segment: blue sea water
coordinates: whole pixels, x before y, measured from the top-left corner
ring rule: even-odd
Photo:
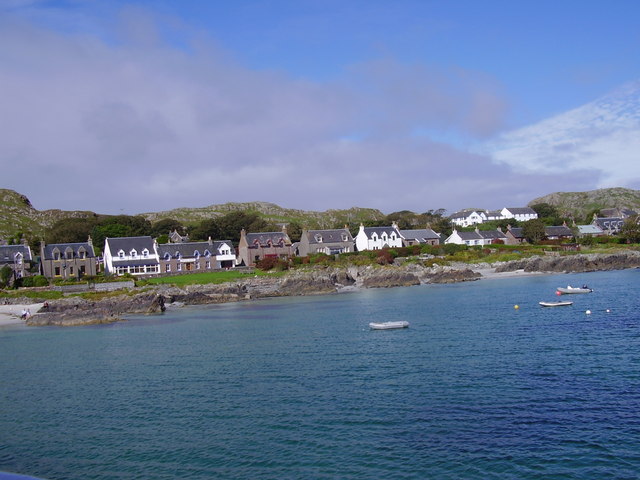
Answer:
[[[499,279],[468,283],[371,290],[325,296],[267,300],[175,310],[156,316],[136,316],[123,323],[75,328],[0,328],[0,470],[52,479],[429,479],[634,479],[640,477],[640,270],[625,271]],[[571,296],[571,307],[541,308],[537,301],[555,299],[555,287],[587,283],[596,290],[591,294]],[[372,332],[368,321],[409,320],[410,329]]]

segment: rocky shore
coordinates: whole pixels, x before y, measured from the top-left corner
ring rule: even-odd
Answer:
[[[75,296],[49,302],[26,321],[27,325],[41,326],[46,325],[68,326],[118,322],[127,314],[155,314],[177,306],[225,303],[269,297],[328,294],[351,288],[381,288],[436,283],[449,283],[478,280],[484,278],[514,274],[582,272],[636,268],[640,267],[640,252],[630,250],[608,254],[592,254],[551,257],[537,257],[493,264],[461,264],[426,267],[418,263],[408,263],[398,266],[368,266],[341,268],[316,267],[305,270],[295,270],[282,277],[254,277],[238,282],[216,285],[192,285],[181,288],[170,286],[144,287],[138,294],[134,291],[107,297],[99,301],[91,301]]]

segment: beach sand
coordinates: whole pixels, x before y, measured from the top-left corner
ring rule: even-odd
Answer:
[[[25,324],[25,320],[20,318],[22,314],[23,310],[29,310],[33,316],[44,304],[42,303],[35,303],[33,304],[22,304],[0,305],[0,326],[13,325]]]

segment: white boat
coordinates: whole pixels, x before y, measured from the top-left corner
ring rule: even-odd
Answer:
[[[562,287],[558,287],[556,290],[562,294],[572,294],[591,293],[593,290],[585,285],[586,286],[580,287],[573,287],[569,285],[566,288]]]
[[[569,301],[560,301],[546,302],[542,301],[538,303],[544,307],[568,306],[573,304],[573,302]]]
[[[398,329],[405,328],[409,327],[409,321],[389,321],[387,322],[373,322],[369,323],[369,327],[375,330]]]

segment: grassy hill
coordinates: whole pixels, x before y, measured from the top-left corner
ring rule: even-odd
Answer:
[[[558,192],[534,199],[527,205],[531,206],[540,203],[547,203],[556,207],[563,216],[572,216],[577,219],[584,219],[595,211],[605,208],[628,208],[640,213],[640,191],[623,188],[608,188],[584,192]]]
[[[250,213],[256,213],[268,221],[276,223],[286,223],[295,222],[304,227],[312,229],[337,227],[345,224],[354,225],[366,221],[383,219],[385,215],[380,210],[355,207],[343,210],[329,210],[322,212],[283,208],[275,204],[266,202],[248,202],[244,203],[228,203],[199,208],[180,208],[168,211],[144,213],[140,214],[152,222],[167,218],[175,219],[184,224],[193,224],[205,219],[224,215],[230,212],[239,211]]]
[[[8,239],[25,235],[30,242],[39,240],[47,229],[60,219],[74,217],[86,218],[95,215],[93,212],[81,211],[45,210],[41,211],[34,209],[27,197],[9,189],[0,189],[0,239]]]

